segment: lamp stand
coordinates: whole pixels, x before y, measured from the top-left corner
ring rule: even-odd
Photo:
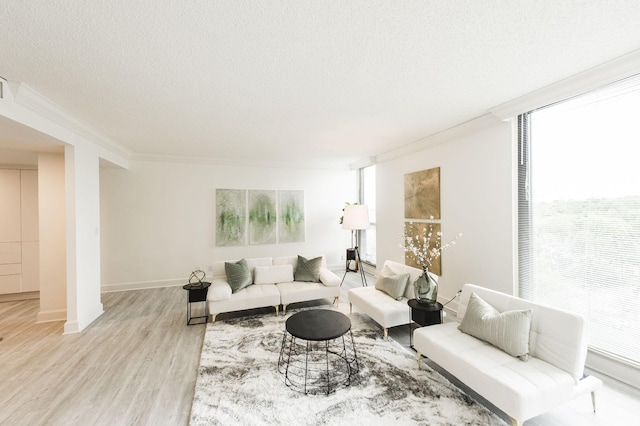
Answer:
[[[348,251],[351,250],[355,251],[356,263],[356,271],[352,270],[347,267],[345,270],[345,274],[344,274],[340,285],[341,287],[343,283],[347,273],[350,272],[358,272],[358,269],[360,274],[362,285],[363,287],[368,285],[365,275],[364,268],[362,267],[362,263],[360,258],[358,246],[356,246],[352,249],[348,249]],[[358,264],[360,265],[358,268]]]

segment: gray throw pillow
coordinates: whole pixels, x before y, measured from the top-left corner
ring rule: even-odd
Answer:
[[[523,310],[499,312],[492,306],[472,291],[464,317],[459,327],[460,331],[487,342],[524,361],[528,361],[529,353],[529,339],[532,309]]]
[[[400,300],[403,296],[407,285],[409,280],[410,275],[408,274],[394,275],[385,275],[381,274],[377,279],[375,285],[375,289],[382,291],[387,294],[391,297],[396,300]]]
[[[309,260],[302,256],[298,256],[297,266],[295,271],[294,276],[295,281],[310,282],[319,282],[320,273],[320,269],[322,262],[322,257],[318,257]]]
[[[225,269],[227,280],[231,287],[233,294],[240,290],[252,284],[252,276],[247,263],[246,259],[241,259],[240,261],[233,263],[225,262]]]

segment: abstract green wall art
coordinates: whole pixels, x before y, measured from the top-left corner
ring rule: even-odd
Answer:
[[[278,226],[278,239],[280,243],[305,242],[305,226],[304,203],[304,191],[300,190],[282,190],[278,192],[279,217]]]
[[[246,240],[246,190],[226,189],[216,189],[216,246],[235,246],[244,245]]]
[[[216,246],[235,246],[300,242],[305,242],[304,190],[257,190],[235,189],[216,189]]]
[[[276,208],[276,191],[272,190],[249,190],[249,244],[272,244],[276,243],[276,223],[277,219]]]

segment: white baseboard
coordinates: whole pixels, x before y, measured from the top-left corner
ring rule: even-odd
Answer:
[[[188,280],[184,279],[168,279],[166,280],[144,281],[121,283],[107,284],[101,286],[101,292],[104,293],[124,291],[169,287],[178,286],[182,286],[188,283]],[[206,281],[210,281],[211,277],[206,277]]]
[[[78,333],[82,330],[80,328],[77,320],[72,320],[74,321],[67,321],[64,326],[64,330],[63,334],[71,334]]]
[[[39,299],[39,291],[34,291],[32,292],[26,292],[16,293],[4,294],[0,295],[0,302],[19,301],[26,300]]]
[[[42,323],[60,321],[67,321],[67,313],[66,309],[62,310],[40,311],[37,315],[36,323]]]
[[[637,389],[640,389],[640,370],[637,366],[596,350],[589,349],[587,354],[586,367],[587,368],[597,373],[602,373],[621,382],[629,385]]]

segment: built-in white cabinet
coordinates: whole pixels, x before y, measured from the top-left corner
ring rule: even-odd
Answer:
[[[39,234],[38,211],[38,185],[37,170],[20,170],[0,169],[0,294],[30,292],[39,291]]]
[[[20,201],[21,195],[21,170],[0,170],[0,242],[17,242],[21,240],[21,205]]]

